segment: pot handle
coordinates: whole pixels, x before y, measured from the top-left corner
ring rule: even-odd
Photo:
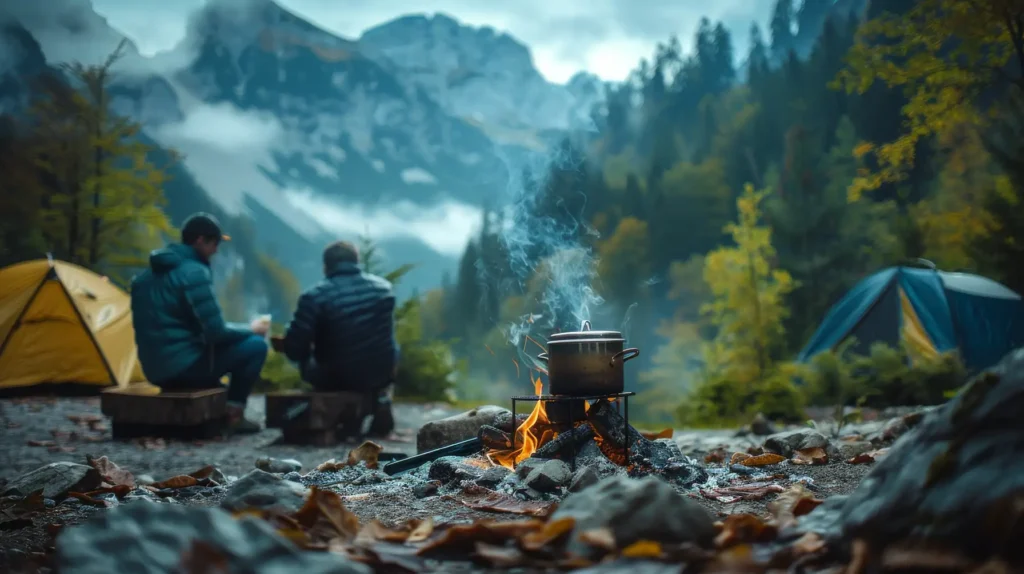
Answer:
[[[545,364],[549,361],[549,356],[547,352],[542,352],[536,356],[537,359],[545,363]]]
[[[580,331],[590,331],[592,328],[591,324],[589,320],[583,320],[581,323]]]
[[[614,366],[617,359],[621,359],[623,364],[628,361],[632,359],[637,357],[640,353],[639,348],[629,348],[618,352],[610,358],[610,365]]]

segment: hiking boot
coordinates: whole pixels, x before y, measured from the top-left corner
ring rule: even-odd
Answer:
[[[241,408],[229,405],[227,411],[227,425],[226,432],[228,435],[245,434],[255,434],[261,432],[262,429],[259,423],[249,420],[244,417],[244,408]]]
[[[229,420],[227,430],[228,434],[235,435],[256,434],[261,432],[262,428],[260,424],[243,417],[232,421]]]
[[[374,406],[372,417],[372,421],[368,433],[369,437],[380,438],[386,438],[393,432],[395,425],[392,409],[392,404],[389,398],[382,394]]]

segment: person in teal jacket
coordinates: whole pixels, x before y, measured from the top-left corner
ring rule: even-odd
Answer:
[[[214,292],[209,261],[225,238],[216,219],[209,214],[197,213],[186,219],[181,231],[181,242],[152,252],[149,259],[150,268],[133,278],[131,284],[131,305],[138,356],[144,373],[149,381],[164,390],[177,391],[218,387],[226,374],[230,379],[227,394],[229,423],[233,432],[249,433],[260,431],[260,424],[244,419],[243,413],[249,395],[258,379],[269,350],[265,338],[269,325],[257,322],[246,327],[225,322]]]

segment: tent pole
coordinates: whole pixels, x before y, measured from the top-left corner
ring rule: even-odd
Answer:
[[[22,319],[29,309],[41,290],[48,280],[52,278],[56,278],[56,274],[51,266],[37,286],[15,320],[10,330],[0,344],[0,357],[2,357],[5,350],[14,333],[20,327]]]
[[[99,345],[90,327],[86,322],[70,293],[58,275],[57,281],[72,307],[80,323],[85,330],[89,338],[100,357],[113,385],[118,387],[119,383],[102,349]]]

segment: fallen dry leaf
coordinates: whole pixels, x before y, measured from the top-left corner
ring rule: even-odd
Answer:
[[[674,436],[674,432],[672,428],[667,428],[661,431],[655,432],[647,431],[641,432],[642,436],[650,440],[665,439],[670,439]]]
[[[742,500],[759,500],[771,494],[784,492],[785,489],[780,485],[766,482],[760,482],[737,486],[722,487],[715,489],[704,489],[699,492],[707,498],[725,503],[730,503]]]
[[[641,540],[631,544],[622,550],[620,554],[623,558],[638,559],[653,559],[660,558],[663,554],[662,546],[658,542],[647,540]]]
[[[39,447],[51,447],[56,446],[56,442],[49,440],[30,440],[26,442],[26,446]]]
[[[745,460],[749,459],[753,455],[746,453],[740,452],[736,452],[731,456],[730,463],[732,464],[736,464],[740,463]]]
[[[721,531],[714,540],[717,548],[727,548],[739,544],[746,544],[758,542],[767,542],[776,539],[778,530],[775,526],[766,523],[755,515],[744,513],[738,513],[727,516],[723,523]]]
[[[324,462],[317,466],[316,471],[321,472],[335,472],[344,468],[348,466],[348,462],[340,462],[333,458]]]
[[[520,540],[521,547],[528,551],[535,552],[546,548],[565,538],[573,529],[575,525],[575,519],[570,517],[565,517],[560,519],[547,522],[541,530],[528,533]]]
[[[824,449],[818,447],[794,450],[794,457],[789,461],[793,464],[806,465],[823,465],[828,463],[828,456]]]
[[[797,481],[775,499],[767,505],[768,509],[776,519],[776,524],[780,529],[795,523],[797,517],[807,514],[823,502],[808,491],[803,483]]]
[[[520,550],[514,547],[501,546],[482,542],[475,542],[473,556],[485,561],[494,567],[504,569],[513,568],[523,565],[527,562],[526,558]]]
[[[852,464],[861,464],[872,463],[876,460],[869,453],[861,453],[851,458],[846,460],[847,463]]]
[[[709,464],[712,463],[720,463],[724,461],[726,456],[726,451],[720,448],[711,451],[705,455],[704,462]]]
[[[302,508],[295,513],[294,517],[297,523],[304,527],[313,540],[326,542],[334,538],[341,538],[346,541],[351,541],[356,537],[360,530],[358,517],[345,507],[340,495],[332,491],[323,490],[314,486]]]
[[[405,542],[412,543],[421,542],[430,537],[434,530],[434,523],[433,518],[429,517],[425,519],[418,521],[409,534]]]
[[[361,528],[355,538],[355,543],[359,545],[371,545],[376,542],[381,541],[388,542],[403,543],[408,539],[410,532],[406,530],[393,530],[386,527],[377,520],[372,520]]]
[[[348,465],[353,466],[360,462],[364,462],[367,468],[374,469],[378,468],[378,462],[379,454],[384,450],[382,446],[371,441],[366,441],[356,448],[350,451],[347,458]]]
[[[445,554],[466,555],[475,551],[476,542],[498,545],[510,540],[517,540],[529,533],[543,528],[544,523],[539,520],[526,520],[505,522],[489,521],[480,521],[467,525],[454,525],[444,530],[440,536],[429,542],[417,551],[418,556]]]
[[[124,498],[131,492],[132,487],[125,485],[113,485],[84,493],[86,496],[94,497],[103,494],[114,494],[119,500]]]
[[[103,479],[103,481],[113,485],[123,485],[131,488],[135,486],[135,478],[130,472],[121,468],[110,460],[105,455],[98,458],[87,457],[87,464],[95,469]]]
[[[556,504],[552,502],[540,501],[526,501],[517,499],[505,494],[474,486],[463,490],[463,495],[455,498],[459,503],[476,510],[516,514],[540,517],[548,517],[555,508]]]
[[[178,475],[165,480],[154,483],[148,486],[154,489],[176,489],[189,487],[197,485],[198,481],[196,478],[188,475]]]
[[[826,545],[825,540],[818,534],[814,532],[808,532],[792,543],[791,547],[795,558],[817,553],[824,549]]]
[[[193,472],[188,475],[198,480],[209,478],[213,473],[216,469],[216,467],[212,465],[207,465]]]
[[[883,458],[888,454],[890,449],[887,447],[866,453],[872,456],[875,460],[879,460]]]
[[[582,532],[579,537],[579,541],[592,547],[610,552],[615,550],[617,546],[613,531],[607,527],[600,527],[602,528],[593,529]]]
[[[752,467],[774,465],[772,464],[777,464],[786,460],[782,455],[767,453],[759,455],[752,456],[741,461],[740,464]]]

